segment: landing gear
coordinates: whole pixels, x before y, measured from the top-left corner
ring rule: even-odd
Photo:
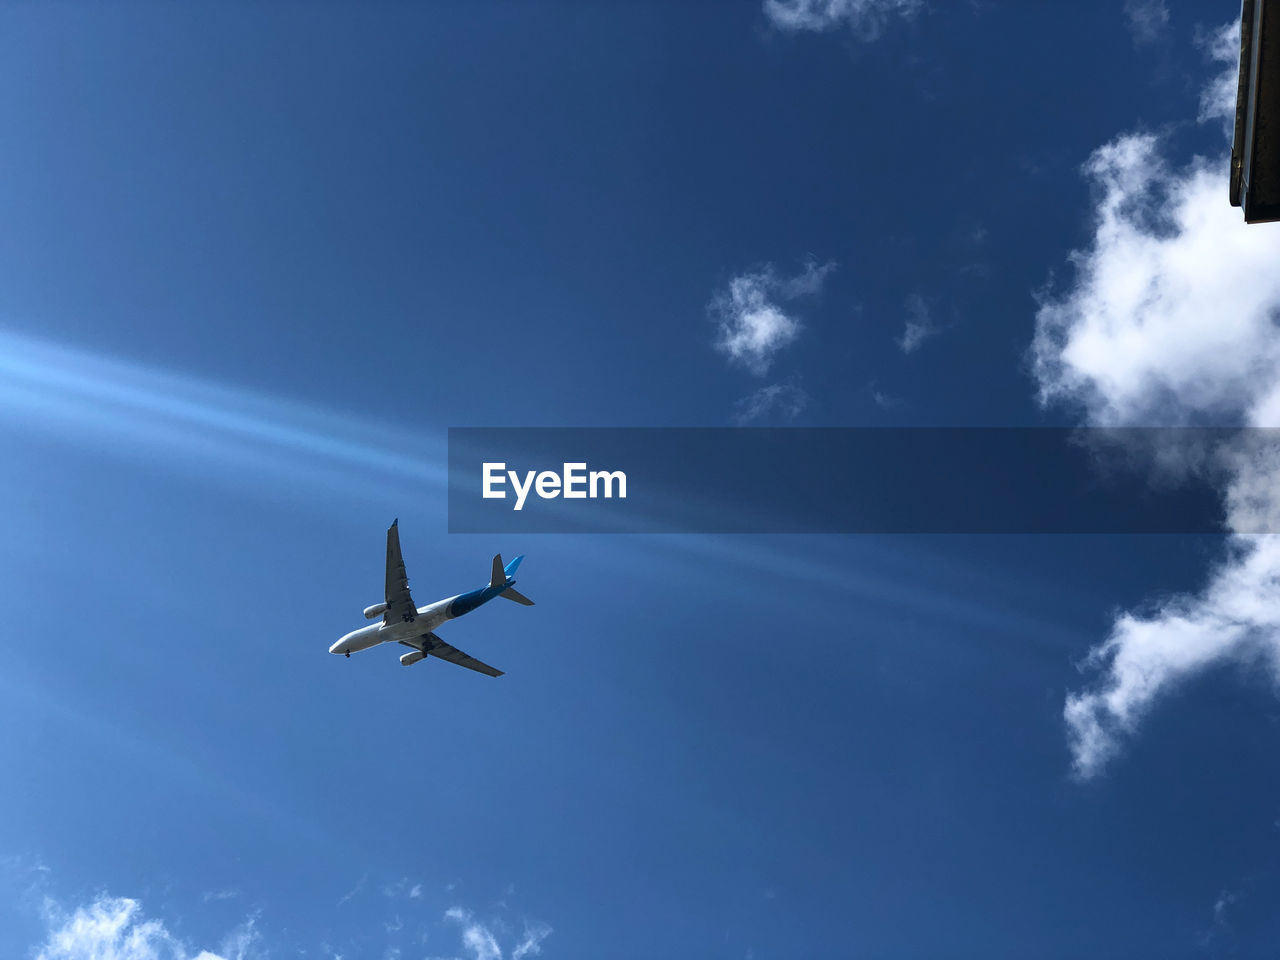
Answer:
[[[345,654],[346,658],[350,658],[351,655],[350,652],[346,652]]]

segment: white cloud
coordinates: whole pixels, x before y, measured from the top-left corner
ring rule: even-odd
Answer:
[[[939,327],[932,319],[928,305],[921,295],[913,294],[906,301],[907,316],[904,331],[897,343],[901,350],[908,355],[916,351],[928,339],[939,333]]]
[[[801,330],[800,319],[779,305],[800,298],[819,294],[826,275],[835,267],[831,263],[820,265],[810,262],[799,275],[789,278],[780,278],[772,266],[733,278],[726,289],[713,299],[710,310],[718,329],[715,347],[732,361],[761,376],[767,373],[776,354],[796,340]]]
[[[1151,135],[1124,135],[1096,152],[1085,169],[1101,190],[1093,248],[1073,254],[1079,282],[1066,299],[1041,306],[1032,354],[1043,400],[1064,399],[1082,404],[1093,422],[1103,424],[1181,424],[1212,419],[1228,424],[1257,405],[1277,386],[1276,363],[1280,356],[1273,315],[1280,302],[1279,233],[1244,225],[1238,210],[1227,204],[1225,160],[1197,160],[1185,169],[1172,170],[1159,153],[1159,141]]]
[[[258,915],[252,915],[223,938],[216,950],[195,950],[161,920],[145,916],[139,900],[101,895],[90,904],[67,910],[53,898],[37,893],[39,908],[48,929],[43,943],[27,952],[28,960],[255,960],[267,956],[258,927]],[[445,921],[456,926],[460,949],[445,960],[523,960],[541,955],[543,942],[553,933],[552,926],[540,921],[525,921],[518,936],[513,925],[499,916],[481,921],[469,910],[455,905],[444,914]],[[380,948],[383,960],[392,960],[405,954],[401,939],[410,936],[417,942],[427,943],[427,933],[398,915],[382,924],[388,939]],[[341,960],[343,952],[326,941],[318,945],[319,954]],[[16,860],[0,861],[0,869],[21,866]]]
[[[1229,136],[1234,123],[1238,81],[1238,69],[1240,58],[1240,24],[1235,20],[1200,38],[1199,42],[1207,57],[1226,66],[1204,90],[1201,95],[1199,117],[1200,123],[1216,119],[1222,121]]]
[[[233,888],[227,888],[219,890],[204,892],[202,899],[206,902],[234,899],[240,896],[240,891]]]
[[[1083,777],[1095,776],[1117,753],[1123,737],[1132,734],[1159,694],[1168,692],[1206,666],[1230,657],[1245,659],[1269,658],[1273,672],[1280,664],[1280,546],[1273,536],[1234,538],[1228,556],[1211,574],[1208,585],[1196,595],[1178,595],[1159,603],[1153,612],[1143,615],[1126,612],[1117,617],[1108,639],[1091,652],[1087,664],[1101,672],[1101,678],[1092,688],[1069,696],[1064,710],[1076,772]]]
[[[886,19],[891,16],[911,16],[921,5],[921,0],[765,0],[764,11],[774,25],[784,31],[807,31],[818,32],[847,27],[868,38],[876,35]]]
[[[256,925],[256,915],[248,919],[225,939],[220,950],[229,960],[247,960],[258,955],[259,951],[255,949],[260,939]]]
[[[446,911],[445,918],[458,923],[462,928],[462,941],[464,948],[470,951],[474,960],[501,960],[502,952],[494,934],[487,926],[475,921],[469,911],[455,907]]]
[[[491,927],[477,920],[470,911],[460,907],[451,907],[444,915],[445,919],[458,924],[461,929],[462,946],[469,952],[469,960],[502,960],[503,954],[497,936]],[[525,925],[523,936],[510,953],[511,960],[522,960],[527,956],[538,956],[541,952],[541,944],[553,931],[549,925],[538,922]]]
[[[884,410],[889,410],[902,406],[904,401],[899,397],[891,395],[880,390],[876,381],[872,381],[867,384],[866,388],[876,406]]]
[[[45,904],[45,916],[50,928],[46,942],[33,953],[34,960],[246,960],[257,938],[252,919],[231,935],[223,945],[221,954],[203,950],[194,954],[158,920],[144,918],[138,901],[126,898],[113,898],[103,896],[86,907],[79,907],[69,913],[51,902]]]
[[[383,885],[382,890],[383,895],[388,898],[397,898],[401,897],[414,898],[420,898],[422,894],[422,883],[413,883],[409,878],[405,877],[394,882]]]
[[[362,892],[368,880],[368,876],[364,875],[356,882],[355,886],[341,897],[337,903],[341,905],[350,901]]]
[[[1149,43],[1159,39],[1165,33],[1169,20],[1169,12],[1164,0],[1125,0],[1124,11],[1135,40],[1139,43]]]
[[[520,942],[513,950],[511,956],[513,960],[520,960],[527,956],[536,956],[541,954],[541,942],[553,932],[551,927],[544,923],[536,923],[525,927],[524,934]]]
[[[772,419],[790,421],[800,414],[808,404],[809,398],[803,389],[793,383],[779,383],[766,386],[739,400],[735,406],[734,421],[740,426]]]
[[[1150,135],[1125,135],[1096,151],[1085,170],[1098,188],[1095,233],[1090,248],[1073,254],[1076,282],[1063,298],[1044,301],[1038,313],[1032,356],[1042,401],[1075,404],[1090,423],[1104,426],[1204,424],[1280,426],[1280,232],[1244,224],[1238,210],[1228,205],[1226,156],[1174,168],[1163,158],[1161,141]],[[1124,612],[1116,618],[1107,639],[1092,650],[1084,666],[1095,676],[1089,688],[1068,696],[1064,710],[1075,770],[1082,777],[1097,775],[1160,697],[1210,664],[1229,658],[1267,662],[1280,682],[1280,545],[1275,538],[1245,536],[1260,513],[1280,519],[1280,499],[1275,488],[1280,458],[1263,454],[1230,458],[1223,496],[1233,537],[1200,592],[1165,598],[1144,613]],[[1225,50],[1229,28],[1216,35]]]
[[[1226,914],[1229,907],[1235,903],[1238,898],[1237,894],[1233,892],[1224,890],[1219,895],[1214,905],[1213,911],[1215,924],[1220,925],[1225,925],[1226,921]]]

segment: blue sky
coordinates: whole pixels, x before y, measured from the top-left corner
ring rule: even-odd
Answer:
[[[1268,537],[974,537],[448,536],[444,446],[448,426],[1159,424],[1215,421],[1280,427],[1278,230],[1244,225],[1225,197],[1232,5],[1158,0],[1048,4],[911,0],[681,4],[6,5],[0,12],[0,512],[0,582],[9,623],[0,688],[0,956],[55,959],[624,957],[1253,957],[1275,949],[1280,770],[1275,764],[1280,556]],[[490,605],[441,634],[507,673],[496,682],[437,662],[402,670],[385,648],[343,661],[325,652],[381,594],[384,527],[398,515],[413,593],[420,604],[485,583],[491,553],[527,554],[520,585],[538,606]],[[1223,487],[1229,525],[1271,502],[1272,463],[1244,463]]]

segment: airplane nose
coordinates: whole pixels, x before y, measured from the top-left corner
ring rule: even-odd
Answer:
[[[329,652],[332,654],[341,654],[345,651],[342,650],[343,640],[339,640],[330,645]]]

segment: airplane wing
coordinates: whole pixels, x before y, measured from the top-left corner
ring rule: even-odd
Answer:
[[[398,531],[398,517],[388,530],[385,590],[385,599],[387,606],[384,616],[384,623],[389,624],[397,622],[413,622],[416,618],[416,607],[409,591],[408,580],[402,557]]]
[[[415,640],[400,640],[401,644],[420,650],[424,653],[470,669],[492,677],[502,676],[504,672],[482,662],[445,642],[433,633],[428,633]]]
[[[504,672],[486,664],[437,638],[437,642],[429,651],[430,655],[467,668],[492,677],[502,676]]]

